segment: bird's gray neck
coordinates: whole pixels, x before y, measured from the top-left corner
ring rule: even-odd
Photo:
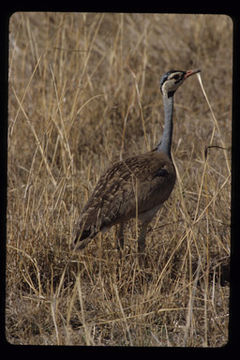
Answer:
[[[162,137],[159,144],[158,143],[157,150],[159,152],[164,152],[170,159],[171,157],[171,145],[172,141],[173,123],[173,96],[167,97],[169,96],[165,95],[163,97],[164,110],[165,118],[164,129]]]

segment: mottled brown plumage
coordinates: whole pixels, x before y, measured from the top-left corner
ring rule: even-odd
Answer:
[[[123,248],[123,228],[122,224],[131,218],[135,218],[140,221],[142,225],[138,240],[138,252],[143,253],[145,246],[145,239],[147,230],[147,226],[161,206],[168,198],[173,189],[176,178],[175,169],[171,159],[171,147],[173,123],[172,119],[173,115],[173,100],[174,94],[177,89],[186,79],[201,70],[193,70],[185,71],[171,70],[162,76],[160,83],[160,87],[163,98],[165,117],[165,122],[163,135],[160,142],[154,151],[131,157],[123,161],[117,162],[104,173],[100,178],[94,190],[87,203],[83,209],[75,230],[73,241],[73,248],[78,249],[84,248],[99,231],[104,231],[116,224],[121,224],[119,234],[119,241],[117,245]]]
[[[175,182],[176,176],[174,167],[170,159],[164,153],[152,152],[131,157],[123,161],[117,162],[102,175],[97,184],[93,193],[84,208],[82,212],[75,237],[75,242],[79,240],[78,248],[83,248],[100,231],[105,230],[113,225],[124,222],[131,218],[138,216],[140,221],[148,223],[152,218],[152,209],[156,212],[162,204],[169,196],[173,188]]]

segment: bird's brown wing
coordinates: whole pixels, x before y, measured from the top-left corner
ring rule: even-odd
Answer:
[[[90,240],[82,242],[85,239],[94,237],[96,233],[117,223],[123,222],[131,218],[141,214],[164,202],[169,196],[173,188],[175,181],[175,170],[171,161],[163,154],[152,152],[141,155],[132,157],[116,163],[101,176],[91,196],[83,209],[80,219],[77,225],[74,241],[75,246],[78,241],[81,248]]]

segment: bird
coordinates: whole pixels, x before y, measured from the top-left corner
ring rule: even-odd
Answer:
[[[136,218],[140,223],[140,229],[138,239],[138,253],[143,254],[145,250],[145,241],[147,230],[149,224],[163,204],[169,197],[174,187],[176,179],[176,173],[171,154],[171,149],[173,130],[173,120],[174,98],[175,92],[185,81],[189,77],[201,71],[200,69],[194,69],[185,71],[179,70],[170,70],[163,75],[160,80],[160,90],[163,98],[164,114],[164,127],[162,137],[157,146],[152,150],[145,153],[129,157],[127,159],[115,162],[99,179],[92,194],[85,205],[75,226],[72,242],[72,249],[79,250],[85,248],[88,243],[100,232],[105,232],[113,226],[118,224],[117,247],[120,251],[124,246],[124,237],[123,232],[125,223],[132,218]]]

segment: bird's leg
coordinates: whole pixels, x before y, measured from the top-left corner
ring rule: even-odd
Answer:
[[[143,224],[142,222],[140,233],[138,239],[138,258],[140,267],[143,267],[145,264],[145,252],[144,254],[145,246],[145,240],[147,231],[148,223],[149,222],[144,222]]]
[[[145,240],[147,231],[147,227],[149,222],[143,222],[141,228],[140,233],[138,239],[138,251],[139,253],[143,253],[145,249]]]
[[[118,251],[123,250],[124,244],[124,227],[123,223],[120,223],[119,226],[117,233],[116,244]]]
[[[142,266],[145,264],[145,256],[144,252],[145,248],[145,240],[147,231],[148,223],[150,222],[143,222],[141,228],[140,233],[138,239],[138,247],[139,261],[139,265]]]

